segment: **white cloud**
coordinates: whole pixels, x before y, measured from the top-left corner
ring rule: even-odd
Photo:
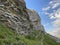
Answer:
[[[60,7],[55,13],[55,17],[58,19],[60,19]]]
[[[60,5],[60,3],[54,3],[56,4],[52,4],[52,9],[54,9]]]
[[[53,2],[54,1],[50,1],[49,4],[52,4]]]
[[[60,6],[60,0],[54,0],[50,1],[47,7],[41,9],[44,11],[46,11],[50,9],[54,9]]]
[[[43,9],[41,10],[46,12],[44,14],[49,15],[49,12],[46,11],[50,11],[49,10],[53,13],[55,13],[51,11],[54,9],[54,11],[56,7],[57,9],[60,5],[60,0],[53,0],[49,2],[46,7],[42,8]],[[56,17],[54,16],[50,17],[52,18]],[[56,14],[54,14],[54,15],[55,15]]]
[[[50,33],[52,35],[56,36],[56,37],[60,38],[60,8],[58,8],[58,9],[52,12],[49,16],[51,20],[55,20],[53,21],[52,22],[52,26],[55,28],[51,30],[53,31],[47,32]]]
[[[50,6],[46,7],[41,9],[44,11],[46,11],[50,9]]]
[[[54,28],[52,29],[51,27],[52,30],[48,32],[48,33],[57,37],[60,38],[60,0],[54,0],[50,1],[47,5],[48,6],[42,9],[45,15],[46,13],[47,17],[50,17],[48,18],[52,21],[51,24],[53,25],[49,25],[49,23],[43,26],[50,26]]]
[[[59,27],[60,25],[60,19],[53,21],[53,23],[52,23],[54,27]]]
[[[55,19],[54,13],[50,13],[52,14],[49,14],[50,19]]]
[[[53,29],[54,30],[47,32],[50,34],[59,38],[60,38],[60,28],[57,28]]]
[[[51,0],[55,3],[60,3],[60,0]]]
[[[60,19],[60,8],[54,11],[49,15],[50,19]]]
[[[51,19],[55,19],[55,18],[52,14],[50,18]]]
[[[51,9],[54,9],[58,7],[59,5],[60,7],[60,0],[53,0],[49,2],[49,5]]]
[[[59,27],[60,25],[60,8],[56,10],[48,16],[51,18],[49,19],[54,20],[53,22],[52,20],[52,25],[55,27]]]

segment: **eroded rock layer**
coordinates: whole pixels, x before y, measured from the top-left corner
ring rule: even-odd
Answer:
[[[40,18],[39,17],[37,13],[35,12],[37,11],[31,10],[27,10],[26,5],[24,1],[25,0],[0,0],[0,22],[4,23],[5,25],[15,30],[17,33],[22,34],[29,34],[33,31],[32,30],[36,29],[37,30],[43,31],[44,29],[42,25],[41,24]]]
[[[33,29],[39,30],[40,31],[44,31],[44,28],[42,24],[41,25],[41,20],[38,13],[36,11],[32,10],[27,10],[29,15],[29,20],[30,18],[32,25],[33,23]]]

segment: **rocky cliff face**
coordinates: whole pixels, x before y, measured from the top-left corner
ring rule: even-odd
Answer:
[[[29,20],[30,18],[32,25],[33,23],[33,29],[35,29],[39,31],[44,31],[44,28],[42,24],[41,25],[41,20],[38,13],[36,11],[32,10],[27,10],[29,15]]]
[[[0,22],[4,23],[5,25],[11,28],[17,32],[17,33],[22,34],[29,34],[33,31],[32,30],[36,29],[37,30],[44,31],[44,29],[42,25],[41,26],[41,21],[37,13],[35,12],[37,11],[31,10],[27,10],[26,5],[24,1],[25,0],[0,0]]]
[[[60,43],[58,43],[54,40],[52,38],[50,38],[49,35],[42,32],[45,32],[44,27],[42,26],[42,24],[41,24],[41,20],[37,12],[33,10],[30,10],[26,8],[26,4],[25,3],[24,0],[0,0],[0,45],[43,45],[44,44],[44,45],[60,45]],[[27,34],[31,34],[31,35],[27,35]],[[21,35],[25,35],[25,36],[21,36]],[[33,32],[33,29],[35,32]],[[37,32],[36,30],[38,30]],[[41,31],[39,32],[39,31]],[[33,32],[33,33],[32,32]],[[31,33],[32,33],[32,34]],[[48,41],[49,40],[49,41]]]

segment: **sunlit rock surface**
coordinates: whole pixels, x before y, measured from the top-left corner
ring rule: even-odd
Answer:
[[[32,10],[27,10],[29,15],[29,17],[33,25],[34,29],[41,31],[44,31],[44,28],[42,24],[41,25],[41,20],[38,13],[36,11]]]
[[[39,17],[37,12],[33,10],[27,11],[26,5],[24,1],[25,0],[0,0],[0,21],[4,23],[9,27],[15,30],[17,33],[22,34],[30,34],[31,33],[33,29],[43,31],[44,30],[42,24],[41,26],[41,21],[40,17]]]
[[[34,28],[30,26],[33,24],[30,23],[29,16],[26,10],[26,5],[24,1],[25,0],[0,0],[1,4],[0,2],[0,22],[3,22],[4,23],[9,27],[13,29],[18,33],[20,34],[24,34],[27,33],[27,34],[31,32],[33,29]]]

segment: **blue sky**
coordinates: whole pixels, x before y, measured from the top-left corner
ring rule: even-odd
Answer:
[[[36,10],[41,18],[41,21],[42,21],[42,25],[44,25],[46,32],[47,32],[58,37],[60,37],[60,0],[25,0],[26,3],[26,5],[28,9],[33,9]],[[59,33],[59,34],[58,34]],[[58,36],[57,35],[58,35]]]

